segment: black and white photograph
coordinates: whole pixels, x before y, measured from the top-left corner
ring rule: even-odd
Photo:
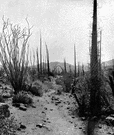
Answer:
[[[0,0],[0,135],[114,135],[114,0]]]

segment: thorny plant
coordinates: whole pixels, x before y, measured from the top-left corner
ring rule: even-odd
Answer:
[[[25,83],[27,77],[28,61],[28,53],[29,47],[28,42],[29,38],[31,35],[29,24],[27,18],[26,20],[28,27],[29,28],[20,29],[22,28],[18,25],[14,25],[10,23],[8,19],[5,21],[3,17],[3,23],[2,32],[0,36],[0,60],[7,76],[7,78],[11,84],[15,91],[15,95],[16,94],[21,90],[22,90]]]

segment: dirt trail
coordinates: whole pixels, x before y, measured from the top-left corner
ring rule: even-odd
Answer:
[[[23,129],[21,128],[17,133],[17,135],[84,135],[85,133],[85,129],[86,123],[83,121],[77,116],[76,115],[77,113],[75,109],[77,108],[77,106],[74,99],[71,94],[62,92],[62,93],[58,95],[57,92],[58,89],[62,89],[63,88],[59,85],[57,85],[56,86],[55,81],[53,78],[52,82],[47,82],[43,84],[41,83],[43,85],[43,89],[46,89],[42,97],[32,96],[34,102],[33,106],[29,107],[26,111],[23,111],[17,108],[13,107],[11,101],[9,101],[11,115],[16,117],[14,118],[16,118],[19,125],[23,125],[26,127]],[[104,127],[100,125],[99,127],[99,131],[97,133],[98,135],[102,135],[113,134],[112,130],[106,126],[104,126]]]
[[[62,116],[62,114],[54,104],[48,104],[47,107],[50,111],[51,109],[51,113],[49,110],[46,115],[46,116],[49,120],[49,121],[52,123],[48,124],[52,130],[52,134],[55,135],[80,135],[81,133],[79,131],[77,132],[73,124],[69,123],[66,118]]]
[[[83,135],[82,128],[80,128],[82,123],[81,122],[78,118],[74,117],[72,119],[72,115],[68,114],[68,109],[66,108],[74,107],[70,104],[67,104],[71,102],[68,94],[64,95],[65,94],[58,95],[56,94],[56,90],[61,87],[57,85],[56,85],[53,80],[52,87],[53,85],[53,89],[48,89],[48,92],[44,93],[43,97],[39,97],[33,96],[34,106],[36,107],[30,107],[26,110],[28,111],[22,111],[17,108],[13,107],[10,108],[11,111],[13,116],[17,119],[18,123],[22,123],[21,124],[26,126],[26,129],[21,129],[21,131],[18,131],[18,135],[58,135]]]

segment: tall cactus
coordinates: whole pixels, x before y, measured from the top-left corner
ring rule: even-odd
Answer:
[[[97,38],[97,0],[94,0],[93,11],[93,19],[92,34],[92,40],[91,55],[90,71],[91,73],[91,85],[90,100],[90,105],[91,115],[93,115],[93,116],[100,112],[100,103],[99,94],[98,94],[100,90],[99,85],[99,67],[98,69],[99,64],[98,59],[98,53]]]
[[[85,75],[84,64],[82,64],[82,76],[84,76]]]
[[[94,119],[95,117],[93,116],[98,116],[101,111],[100,95],[100,87],[99,72],[99,66],[98,53],[97,38],[97,0],[94,0],[93,7],[93,18],[92,33],[92,43],[90,59],[90,71],[91,75],[90,80],[91,84],[90,97],[90,112],[91,114],[88,122],[87,129],[87,134],[90,135],[94,135],[95,124],[96,125],[98,121],[98,119]]]
[[[49,59],[49,53],[48,48],[46,43],[45,42],[46,49],[47,59],[47,63],[48,75],[50,74],[50,70]]]
[[[78,61],[78,78],[80,75],[80,63]]]
[[[66,66],[66,59],[64,57],[64,73],[68,72],[67,71]]]
[[[45,57],[45,71],[47,71],[47,67],[46,56]]]
[[[39,68],[40,70],[39,63],[39,58],[38,47],[36,51],[37,63],[37,71],[39,75],[39,70],[40,72]]]
[[[45,72],[45,65],[44,56],[43,59],[42,69],[43,75]]]
[[[101,75],[101,67],[102,69],[101,64],[101,47],[102,35],[102,31],[100,31],[100,39],[99,44],[100,42],[99,47],[99,51],[98,49],[99,53],[99,75]]]
[[[76,74],[76,52],[75,43],[74,46],[74,77],[76,78],[77,77]]]
[[[42,75],[42,40],[41,31],[40,34],[40,72]]]

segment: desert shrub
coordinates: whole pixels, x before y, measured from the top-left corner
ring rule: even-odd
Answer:
[[[8,19],[6,22],[3,18],[3,25],[2,32],[0,36],[0,60],[4,69],[6,76],[8,80],[12,86],[14,90],[15,95],[16,94],[21,90],[22,90],[25,83],[27,77],[28,63],[28,40],[30,36],[31,35],[28,21],[26,19],[28,26],[28,28],[21,29],[19,25],[14,25],[10,23],[9,23]]]
[[[55,80],[55,81],[57,85],[63,85],[64,83],[64,81],[62,77],[58,78]]]
[[[3,68],[4,67],[0,67],[0,78],[3,78],[5,76],[5,72]]]
[[[91,87],[90,76],[89,74],[83,77],[80,77],[75,80],[76,81],[72,87],[74,96],[78,105],[78,109],[77,109],[79,117],[80,116],[88,116],[86,117],[90,116],[90,93]],[[101,86],[97,94],[99,95],[98,97],[99,99],[97,100],[100,100],[101,111],[100,113],[99,111],[99,116],[101,112],[103,113],[104,113],[106,109],[111,107],[110,105],[113,103],[112,98],[111,91],[108,85],[106,84],[108,84],[106,79],[103,73],[101,73],[101,78],[99,80],[100,86]]]
[[[85,116],[89,115],[89,110],[90,112],[89,108],[89,104],[90,94],[90,85],[89,76],[84,76],[86,77],[82,77],[75,79],[74,78],[75,83],[73,83],[72,89],[74,90],[72,90],[77,103],[78,103],[78,109],[77,109],[79,117],[80,116]]]
[[[15,103],[21,103],[29,105],[33,103],[33,101],[29,94],[28,93],[24,91],[20,91],[19,93],[13,96],[12,102]]]
[[[64,75],[59,77],[55,80],[56,84],[61,85],[63,87],[63,91],[66,92],[70,92],[71,90],[71,86],[73,79],[73,75],[72,75],[68,73],[64,74]]]
[[[0,93],[0,102],[4,103],[5,101],[2,95]]]
[[[65,84],[64,92],[70,92],[71,90],[71,85],[73,80],[73,76],[72,75],[67,73],[68,74],[64,74],[63,76],[64,86]]]
[[[17,125],[15,120],[14,117],[7,118],[3,119],[1,116],[0,121],[0,134],[3,135],[16,135],[16,132],[18,128],[18,125]]]
[[[43,95],[43,91],[41,83],[40,85],[37,81],[33,83],[30,89],[30,91],[33,95],[38,96],[42,96]]]
[[[32,82],[36,80],[38,77],[36,68],[32,67],[29,69],[29,72],[30,78]]]

